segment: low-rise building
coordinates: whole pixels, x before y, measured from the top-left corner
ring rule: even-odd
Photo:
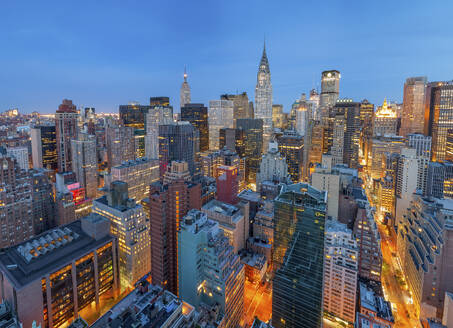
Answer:
[[[360,314],[365,318],[371,322],[375,322],[385,328],[392,328],[394,324],[394,318],[392,313],[391,306],[390,302],[386,301],[383,296],[378,295],[373,289],[365,283],[359,281],[359,305],[358,309]],[[362,320],[362,327],[364,327]]]

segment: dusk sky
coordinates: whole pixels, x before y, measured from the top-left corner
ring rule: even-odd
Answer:
[[[349,97],[359,101],[365,98],[376,104],[381,104],[384,98],[402,102],[403,85],[406,77],[426,75],[430,81],[453,79],[453,1],[251,1],[210,1],[0,1],[0,112],[17,106],[21,112],[39,111],[45,113],[54,112],[63,98],[72,99],[77,106],[93,106],[100,112],[117,112],[119,105],[134,101],[147,104],[150,96],[170,96],[175,112],[179,112],[179,94],[184,67],[187,66],[193,101],[208,104],[209,100],[218,99],[220,94],[246,91],[253,101],[257,70],[265,36],[272,78],[274,103],[282,103],[287,113],[291,104],[302,93],[320,85],[321,70],[336,69],[341,72],[340,97]]]

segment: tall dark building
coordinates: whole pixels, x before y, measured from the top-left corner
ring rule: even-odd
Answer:
[[[145,127],[146,115],[151,106],[143,105],[136,103],[131,103],[127,105],[120,105],[119,110],[120,118],[125,126],[134,128],[139,129],[144,129]]]
[[[291,180],[295,183],[302,181],[303,165],[304,138],[295,132],[293,131],[285,131],[285,133],[277,139],[279,152],[286,157],[286,161],[288,166],[288,172],[291,176]]]
[[[77,128],[77,122],[78,114],[76,110],[76,107],[71,100],[64,99],[55,114],[56,134],[56,141],[58,161],[58,172],[67,172],[72,171],[71,146],[71,140],[76,139],[78,131]]]
[[[208,116],[208,108],[201,104],[193,103],[189,103],[182,107],[181,108],[181,121],[186,121],[190,122],[193,126],[197,128],[199,132],[199,147],[201,152],[208,151],[209,149],[209,139]]]
[[[56,226],[56,220],[55,216],[56,210],[53,195],[53,186],[47,175],[45,174],[44,170],[34,170],[30,172],[32,184],[32,202],[33,224],[33,229],[34,235],[37,235]]]
[[[199,152],[199,132],[191,123],[182,121],[184,122],[176,122],[172,124],[160,125],[159,128],[159,158],[161,169],[161,176],[166,171],[166,167],[173,161],[184,161],[188,163],[190,173],[193,175],[197,173],[197,167],[195,161],[196,154]]]
[[[247,182],[252,183],[250,182],[256,183],[256,173],[258,172],[261,160],[263,144],[263,119],[237,119],[237,128],[244,131],[245,150],[246,164],[246,174]]]
[[[219,149],[227,148],[229,150],[238,154],[240,158],[245,157],[245,130],[237,128],[236,129],[232,128],[223,128],[219,130]]]
[[[347,165],[351,168],[357,168],[358,162],[359,145],[361,120],[360,115],[361,103],[354,102],[350,99],[342,99],[337,101],[334,110],[337,116],[340,115],[343,119],[344,124],[343,145],[343,163]]]
[[[294,327],[311,328],[321,327],[322,316],[324,247],[324,233],[326,210],[326,193],[317,190],[304,182],[283,187],[279,195],[274,202],[274,247],[273,260],[275,272],[273,283],[272,314],[272,325],[277,328],[290,328]]]
[[[121,125],[113,125],[111,126],[107,126],[105,130],[105,135],[108,165],[109,169],[120,164],[125,161],[132,160],[136,158],[135,132],[134,128]]]
[[[161,96],[159,97],[150,97],[150,107],[154,107],[159,106],[166,107],[170,106],[170,101],[169,97]]]
[[[436,82],[428,83],[426,91],[425,110],[425,135],[432,136],[432,160],[441,162],[446,160],[446,147],[448,130],[453,128],[453,81],[446,82]]]
[[[33,164],[33,168],[44,168],[49,169],[56,170],[58,166],[58,162],[56,142],[56,129],[55,125],[44,125],[40,126],[36,126],[31,129],[32,157]]]

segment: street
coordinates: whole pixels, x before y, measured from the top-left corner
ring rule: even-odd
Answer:
[[[250,327],[256,315],[261,321],[267,322],[271,318],[272,310],[272,294],[271,285],[267,282],[264,286],[259,283],[252,283],[246,279],[244,289],[244,321],[241,326],[247,325],[245,326]]]

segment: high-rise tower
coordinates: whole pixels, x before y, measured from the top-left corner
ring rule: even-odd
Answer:
[[[184,70],[184,81],[182,84],[180,92],[180,108],[184,107],[187,104],[191,103],[191,92],[190,87],[187,81],[187,76],[186,67]]]
[[[78,115],[76,109],[71,100],[64,99],[55,114],[56,132],[56,138],[58,166],[58,172],[67,172],[72,170],[71,149],[71,140],[77,138],[77,121]]]
[[[268,59],[266,53],[265,43],[264,45],[262,56],[260,61],[259,68],[257,76],[257,82],[255,92],[255,111],[254,109],[255,118],[263,120],[263,151],[267,150],[270,139],[272,132],[272,90],[271,77]]]

